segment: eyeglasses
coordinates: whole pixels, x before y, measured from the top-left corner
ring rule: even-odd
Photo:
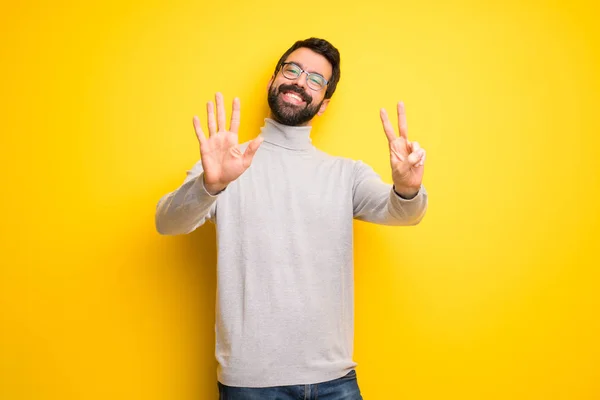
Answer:
[[[296,64],[292,62],[287,62],[282,64],[282,75],[286,78],[292,80],[299,79],[302,73],[306,73],[307,76],[306,81],[309,88],[316,91],[323,89],[328,83],[328,80],[321,75],[317,73],[311,73],[304,71],[301,67]]]

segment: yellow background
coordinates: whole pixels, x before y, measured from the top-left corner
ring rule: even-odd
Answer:
[[[429,212],[418,227],[392,228],[356,222],[356,356],[359,382],[365,399],[600,399],[599,146],[600,50],[597,5],[592,1],[492,1],[423,2],[400,0],[302,2],[232,0],[205,2],[109,1],[90,6],[71,2],[16,2],[4,5],[1,14],[1,138],[0,399],[216,399],[214,347],[215,245],[214,226],[208,225],[185,237],[161,237],[154,231],[154,210],[159,197],[179,186],[200,155],[190,120],[197,113],[205,124],[205,103],[222,90],[228,104],[238,95],[242,104],[241,142],[254,137],[267,113],[266,85],[279,56],[297,39],[315,36],[327,38],[342,51],[342,79],[328,109],[312,130],[315,145],[332,154],[364,160],[390,182],[386,142],[377,113],[381,106],[393,111],[397,99],[406,102],[410,138],[419,141],[428,153],[424,182],[430,194]]]

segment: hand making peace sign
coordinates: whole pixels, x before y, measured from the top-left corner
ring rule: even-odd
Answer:
[[[405,110],[403,102],[399,102],[397,107],[399,131],[400,136],[396,136],[393,128],[385,109],[381,108],[380,115],[385,133],[388,139],[390,150],[390,160],[395,191],[403,197],[412,198],[417,194],[422,182],[424,170],[424,164],[426,152],[420,146],[418,142],[409,142],[407,135],[407,126]]]

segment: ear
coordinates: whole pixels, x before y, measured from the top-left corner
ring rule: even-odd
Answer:
[[[267,94],[275,77],[273,76],[272,76],[268,83],[266,89],[267,87]]]
[[[317,114],[318,116],[322,115],[325,111],[330,101],[330,99],[325,99],[322,103]]]

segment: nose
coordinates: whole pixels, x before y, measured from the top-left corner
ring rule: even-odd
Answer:
[[[300,75],[296,80],[297,85],[302,87],[305,89],[307,89],[308,88],[307,83],[307,78],[308,76],[306,72],[304,71],[302,71]]]

